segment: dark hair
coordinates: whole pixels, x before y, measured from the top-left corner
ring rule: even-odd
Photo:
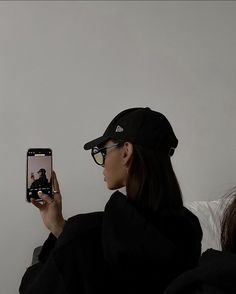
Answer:
[[[161,151],[156,148],[147,148],[133,144],[133,155],[126,186],[128,199],[135,203],[136,206],[142,210],[149,211],[158,211],[168,209],[178,211],[183,207],[182,194],[175,174],[172,166],[170,157],[167,152]]]
[[[236,253],[236,187],[234,187],[226,196],[227,205],[225,210],[224,211],[222,220],[221,225],[221,242],[222,250]]]

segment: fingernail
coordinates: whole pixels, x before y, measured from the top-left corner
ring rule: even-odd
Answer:
[[[38,196],[42,196],[43,192],[42,194],[42,191],[38,191]]]

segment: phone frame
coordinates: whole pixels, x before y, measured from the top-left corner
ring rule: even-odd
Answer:
[[[34,191],[33,191],[29,191],[29,170],[28,172],[29,166],[29,157],[34,156],[37,154],[36,156],[50,156],[51,158],[50,169],[51,175],[51,179],[47,179],[50,181],[48,182],[49,186],[45,188],[48,190],[44,191],[43,192],[51,197],[53,197],[53,190],[52,181],[53,173],[53,169],[52,160],[53,162],[52,153],[52,149],[50,148],[30,148],[27,150],[26,157],[26,201],[31,203],[30,198],[33,198],[38,201],[41,201],[41,198],[38,197],[38,191],[41,191],[40,186],[39,188],[35,188]],[[31,195],[30,196],[30,192],[33,194]]]

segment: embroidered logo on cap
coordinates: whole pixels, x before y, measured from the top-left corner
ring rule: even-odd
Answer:
[[[125,130],[120,126],[118,125],[116,128],[115,132],[118,133],[123,132]]]

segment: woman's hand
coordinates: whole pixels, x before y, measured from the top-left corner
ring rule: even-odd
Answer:
[[[51,231],[54,236],[58,238],[61,233],[63,230],[65,223],[65,221],[62,214],[62,198],[60,192],[59,186],[55,172],[53,172],[53,186],[54,196],[53,198],[41,192],[38,192],[38,196],[43,200],[39,202],[34,199],[31,199],[31,203],[36,206],[39,210],[43,221],[46,227]]]

